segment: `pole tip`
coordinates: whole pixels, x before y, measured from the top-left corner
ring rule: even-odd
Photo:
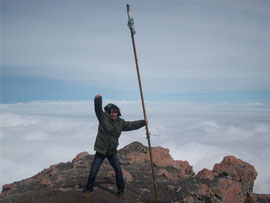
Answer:
[[[128,13],[130,9],[130,5],[128,4],[127,4],[127,11]]]

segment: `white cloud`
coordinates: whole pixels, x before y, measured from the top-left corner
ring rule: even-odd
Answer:
[[[193,166],[193,168],[196,173],[204,168],[212,169],[215,163],[220,162],[225,155],[228,155],[229,152],[217,146],[211,145],[201,144],[194,141],[180,146],[175,143],[170,142],[165,144],[170,150],[171,155],[172,155],[175,160],[184,160],[188,161],[191,166]]]
[[[266,105],[206,104],[179,102],[146,102],[150,132],[156,135],[151,138],[152,146],[161,146],[169,149],[173,158],[177,160],[186,160],[194,167],[195,173],[204,168],[212,169],[213,165],[221,161],[225,155],[233,155],[254,165],[259,175],[255,183],[255,192],[262,193],[269,193],[270,188],[268,171],[270,160],[269,148],[270,140],[270,120],[269,115],[270,107]],[[79,152],[86,151],[93,154],[93,149],[98,123],[95,117],[92,102],[85,101],[71,102],[51,101],[47,102],[36,102],[9,104],[0,104],[0,154],[1,170],[0,185],[23,179],[31,176],[53,164],[72,160]],[[135,120],[143,118],[140,102],[116,101],[115,103],[120,107],[124,120]],[[145,128],[135,131],[123,133],[120,139],[119,149],[134,141],[138,141],[147,146]],[[105,104],[113,101],[104,101]]]
[[[35,141],[33,140],[42,141],[46,141],[48,137],[49,136],[45,133],[41,132],[28,132],[30,133],[26,133],[24,136],[24,139],[27,141]]]
[[[191,126],[188,126],[189,131],[190,130],[195,129],[199,129],[200,131],[200,129],[206,132],[207,133],[217,133],[218,131],[221,127],[214,121],[210,121],[212,120],[208,121],[204,121],[200,123],[197,123]]]
[[[21,126],[26,126],[31,124],[35,124],[38,123],[38,120],[32,117],[28,116],[21,116],[14,114],[9,113],[5,113],[1,115],[0,119],[0,127],[4,127]]]

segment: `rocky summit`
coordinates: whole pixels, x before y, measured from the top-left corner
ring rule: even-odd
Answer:
[[[86,152],[80,153],[70,162],[53,165],[30,178],[9,184],[4,185],[0,197],[0,202],[33,202],[37,203],[70,202],[78,203],[83,202],[101,203],[126,202],[155,202],[155,198],[151,168],[149,159],[149,151],[147,147],[138,142],[133,142],[122,149],[118,150],[118,154],[126,184],[126,200],[120,200],[116,195],[115,174],[107,159],[104,161],[96,178],[96,184],[93,195],[88,198],[82,198],[82,190],[86,183],[90,168],[94,155],[90,155]],[[189,203],[209,202],[218,203],[224,202],[231,203],[241,203],[270,202],[270,195],[261,195],[253,193],[253,185],[257,175],[255,168],[251,165],[233,156],[228,156],[224,157],[223,161],[214,165],[213,170],[205,169],[195,174],[192,168],[187,161],[176,161],[169,155],[169,149],[165,149],[161,147],[153,147],[152,150],[159,200],[159,202],[170,203],[178,203],[182,202]]]

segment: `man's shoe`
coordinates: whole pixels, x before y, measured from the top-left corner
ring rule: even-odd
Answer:
[[[83,193],[83,198],[87,198],[94,194],[94,191],[92,190],[84,190]]]
[[[125,196],[124,192],[119,192],[121,193],[117,193],[119,194],[117,195],[119,199],[124,200],[126,199]]]

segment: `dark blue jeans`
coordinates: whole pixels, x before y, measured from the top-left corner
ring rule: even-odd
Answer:
[[[124,192],[125,184],[123,178],[122,172],[118,158],[117,154],[114,154],[109,156],[105,156],[102,154],[98,152],[96,152],[93,163],[92,164],[90,172],[88,177],[88,181],[86,186],[86,190],[91,190],[92,192],[95,181],[96,176],[103,161],[104,161],[105,157],[107,157],[107,158],[114,169],[115,170],[116,178],[116,182],[118,190],[118,193],[123,192]]]

